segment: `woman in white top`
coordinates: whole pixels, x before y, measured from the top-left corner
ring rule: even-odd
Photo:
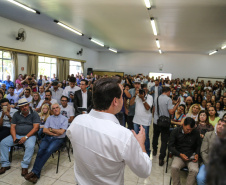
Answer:
[[[16,83],[16,88],[14,90],[14,94],[15,94],[19,96],[20,94],[23,90],[23,89],[19,83]]]
[[[198,115],[201,109],[201,108],[199,104],[193,104],[190,108],[188,114],[187,113],[186,117],[190,117],[193,118],[197,123],[198,119]]]

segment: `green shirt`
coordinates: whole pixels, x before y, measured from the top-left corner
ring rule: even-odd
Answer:
[[[220,118],[221,117],[215,117],[214,121],[211,121],[210,116],[209,118],[209,123],[213,125],[215,128],[215,126],[218,122]]]

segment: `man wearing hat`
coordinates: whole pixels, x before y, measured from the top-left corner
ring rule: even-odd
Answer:
[[[61,104],[61,98],[63,91],[63,89],[61,88],[59,88],[58,83],[59,82],[55,81],[53,82],[47,86],[48,87],[44,90],[47,91],[45,90],[50,90],[52,93],[52,98],[58,101],[56,102],[59,104]],[[52,88],[50,88],[51,86],[52,84]]]
[[[25,153],[23,159],[21,163],[22,170],[21,175],[24,176],[28,173],[28,167],[33,156],[36,139],[35,133],[39,130],[40,118],[37,112],[33,111],[29,106],[29,102],[25,99],[27,98],[23,98],[18,101],[18,105],[20,110],[15,113],[12,118],[11,123],[11,135],[10,135],[1,141],[0,153],[1,155],[1,164],[0,175],[4,173],[5,173],[5,171],[10,169],[9,154],[9,147],[10,147],[17,144],[24,144],[25,148]]]

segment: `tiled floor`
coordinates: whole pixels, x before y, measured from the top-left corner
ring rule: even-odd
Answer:
[[[57,154],[54,154],[54,158],[50,157],[50,158],[45,165],[42,171],[41,177],[36,184],[39,185],[71,185],[76,184],[74,176],[73,167],[73,156],[71,155],[72,162],[70,162],[67,156],[67,152],[61,152],[61,154],[58,174],[56,174]],[[170,177],[170,166],[172,159],[169,160],[169,164],[168,173],[165,173],[165,164],[162,168],[158,164],[158,154],[155,158],[154,156],[152,160],[153,163],[151,175],[145,179],[140,178],[137,176],[126,166],[125,171],[125,185],[169,185]],[[24,154],[23,149],[17,150],[19,151],[14,151],[13,156],[12,164],[11,165],[11,169],[4,174],[0,175],[0,185],[30,185],[33,184],[27,181],[20,175],[21,171],[20,162]],[[29,170],[30,171],[33,166],[38,148],[36,147],[35,153],[32,160]],[[182,184],[185,184],[185,180],[186,174],[181,171],[181,180]],[[152,142],[152,126],[150,132],[151,144]]]

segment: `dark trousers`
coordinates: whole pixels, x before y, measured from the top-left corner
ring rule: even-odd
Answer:
[[[127,119],[128,129],[133,130],[134,130],[134,126],[133,121],[134,116],[128,116]]]
[[[161,145],[159,159],[163,160],[165,158],[166,154],[167,144],[169,139],[170,133],[169,128],[163,127],[158,126],[157,124],[153,124],[153,143],[152,141],[153,150],[157,151],[158,147],[158,139],[161,132]]]
[[[10,127],[6,127],[2,126],[1,128],[0,126],[0,143],[2,140],[3,139],[10,135]]]

